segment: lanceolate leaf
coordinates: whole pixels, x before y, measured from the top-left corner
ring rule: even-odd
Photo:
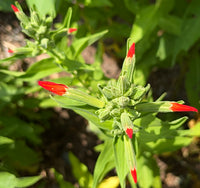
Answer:
[[[123,135],[121,136],[116,136],[114,140],[113,145],[115,160],[116,169],[120,182],[121,188],[125,188],[125,181],[126,175],[127,175],[129,171],[126,160],[124,159],[126,159],[126,155],[124,146]]]
[[[108,130],[112,130],[112,120],[104,121],[106,122],[101,122],[99,118],[98,117],[95,112],[96,112],[97,108],[89,106],[84,103],[74,100],[68,98],[63,96],[57,96],[53,97],[52,95],[52,99],[54,99],[58,104],[64,108],[66,108],[74,110],[74,111],[82,116],[93,123],[99,128]]]
[[[106,30],[95,34],[88,37],[83,38],[75,40],[72,44],[69,49],[73,52],[75,52],[73,56],[73,59],[76,59],[78,56],[83,50],[84,49],[88,46],[92,44],[98,40],[105,35],[108,31]]]
[[[151,155],[149,157],[145,156],[145,152],[143,152],[137,159],[137,168],[139,184],[141,187],[150,188],[152,187],[161,188],[161,181],[157,181],[156,179],[160,179],[159,174],[159,170],[155,160]]]
[[[112,139],[105,140],[104,147],[101,152],[97,160],[94,171],[93,188],[96,188],[97,186],[102,180],[107,173],[109,171],[114,168],[115,165],[114,160],[114,154],[112,148]]]

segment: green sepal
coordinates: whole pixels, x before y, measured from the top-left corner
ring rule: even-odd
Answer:
[[[172,112],[171,108],[170,110],[171,104],[171,102],[165,101],[167,102],[163,101],[162,102],[160,101],[158,102],[151,102],[145,103],[147,102],[143,103],[140,103],[135,106],[135,109],[139,112],[152,112],[150,113],[159,112]]]
[[[150,85],[149,83],[146,87],[138,86],[137,85],[134,89],[134,92],[132,93],[134,93],[131,97],[132,99],[141,101],[149,90],[150,90]]]
[[[104,103],[104,102],[98,99],[97,98],[87,94],[87,93],[84,92],[77,89],[72,88],[68,88],[66,93],[62,96],[65,96],[71,99],[86,103],[86,104],[99,108],[103,108],[105,104]]]
[[[124,112],[122,113],[120,119],[121,117],[121,124],[124,131],[126,131],[127,128],[132,128],[133,130],[133,124],[130,118],[128,113],[126,112]]]
[[[130,82],[128,81],[126,76],[120,76],[117,82],[117,88],[119,88],[120,94],[123,95],[124,95],[125,91],[126,92],[130,86]]]
[[[133,83],[133,77],[135,65],[135,56],[134,54],[132,58],[128,58],[126,57],[124,62],[123,65],[122,69],[121,76],[126,76],[129,82],[132,83]]]

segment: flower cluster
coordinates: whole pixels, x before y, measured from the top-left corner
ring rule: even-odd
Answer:
[[[49,53],[49,55],[54,56],[58,64],[61,60],[65,60],[65,56],[61,53],[59,51],[55,50],[56,42],[60,40],[60,36],[62,36],[62,34],[68,34],[68,35],[76,31],[78,29],[74,28],[69,28],[68,29],[66,25],[59,26],[61,27],[55,30],[52,30],[52,26],[54,17],[54,15],[49,15],[45,17],[41,17],[38,13],[35,8],[31,9],[30,16],[29,18],[23,11],[19,3],[16,2],[16,7],[15,5],[11,5],[11,7],[19,20],[21,24],[22,30],[25,34],[34,39],[36,41],[27,41],[27,43],[25,47],[18,48],[14,50],[12,49],[8,49],[8,53],[25,54],[28,56],[35,56],[40,54],[41,53],[46,52],[44,53]]]

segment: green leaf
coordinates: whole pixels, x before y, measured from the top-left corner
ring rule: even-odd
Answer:
[[[160,179],[159,172],[159,169],[155,160],[151,154],[149,157],[145,156],[145,153],[142,153],[137,159],[137,166],[138,182],[141,187],[148,188],[154,187],[155,188],[160,188],[162,187],[161,182],[160,180],[158,181],[157,182],[158,177]]]
[[[122,136],[116,137],[115,138],[113,144],[114,154],[115,158],[115,162],[117,174],[119,178],[120,182],[121,188],[125,188],[125,180],[126,176],[128,173],[127,161],[125,160],[126,158],[126,156],[124,144],[123,135]]]
[[[85,0],[85,6],[94,7],[104,7],[105,6],[112,7],[112,2],[111,4],[110,0]]]
[[[33,185],[35,183],[41,179],[42,178],[41,176],[25,177],[20,178],[16,178],[15,175],[12,174],[7,172],[0,172],[0,187],[3,188],[14,188],[19,187],[21,188]]]
[[[70,151],[69,153],[69,157],[72,167],[73,174],[78,181],[80,186],[80,187],[85,188],[91,188],[92,186],[93,177],[92,176],[88,170],[86,165],[85,165],[78,160],[78,158],[76,158]]]
[[[182,131],[176,129],[182,125],[187,119],[187,117],[183,117],[178,119],[171,122],[164,122],[152,115],[147,115],[139,119],[138,119],[133,123],[136,125],[141,126],[141,127],[140,131],[136,134],[140,151],[148,151],[152,153],[160,153],[174,151],[184,146],[186,146],[192,141],[192,137],[187,137],[189,136],[189,132],[185,132],[185,136],[182,136]]]
[[[114,158],[114,154],[112,148],[111,150],[113,140],[111,139],[105,141],[103,148],[99,156],[95,165],[94,173],[93,188],[96,188],[97,186],[102,180],[107,173],[108,172],[115,167]]]
[[[1,68],[0,72],[16,77],[23,80],[24,81],[34,81],[50,75],[54,73],[61,72],[62,70],[61,68],[57,66],[54,62],[54,59],[50,58],[48,58],[37,62],[31,65],[26,72],[11,71],[2,69]]]
[[[174,59],[173,64],[175,61],[175,59],[178,53],[183,50],[185,51],[189,50],[194,43],[198,40],[200,36],[200,31],[199,33],[200,27],[200,1],[196,0],[194,0],[192,3],[191,2],[187,8],[186,12],[183,17],[185,18],[182,23],[182,27],[180,37],[177,38],[173,47],[174,47],[174,51],[173,56]],[[191,16],[192,15],[194,16]]]
[[[24,169],[28,168],[29,170],[32,166],[32,168],[37,168],[37,163],[39,162],[39,158],[38,153],[37,153],[26,145],[24,141],[19,141],[17,140],[13,146],[9,148],[7,148],[6,153],[3,154],[4,155],[4,162],[8,164],[13,167],[14,169],[16,165],[21,168]],[[1,154],[2,156],[2,153],[0,153]]]
[[[63,175],[55,170],[56,169],[51,169],[51,172],[52,170],[55,176],[55,180],[56,179],[60,187],[61,188],[74,188],[74,185],[69,182],[65,181]]]
[[[12,10],[10,5],[13,4],[14,4],[14,0],[7,0],[5,1],[1,0],[0,3],[0,11],[11,11]]]
[[[137,14],[136,19],[132,27],[132,29],[130,37],[132,40],[132,41],[136,43],[142,39],[146,35],[148,35],[149,36],[153,31],[157,25],[158,24],[159,16],[160,16],[157,8],[153,5],[151,6],[146,7],[143,9]]]
[[[73,59],[76,59],[84,49],[88,46],[92,44],[104,36],[104,35],[109,31],[105,30],[104,31],[91,35],[90,36],[79,39],[74,40],[72,44],[69,49],[71,52]]]
[[[39,137],[37,136],[35,131],[33,127],[35,126],[32,124],[28,124],[27,122],[23,121],[15,116],[11,117],[7,116],[3,116],[1,117],[0,118],[0,125],[2,126],[0,130],[0,135],[4,136],[8,136],[14,138],[23,138],[28,140],[32,143],[35,144],[39,144],[41,141]]]
[[[25,74],[19,77],[19,78],[24,80],[25,81],[30,81],[37,80],[50,75],[54,73],[60,72],[63,70],[55,64],[54,59],[50,58],[46,58],[31,65],[25,73]]]
[[[185,85],[188,99],[191,105],[199,109],[200,107],[200,95],[199,97],[200,91],[200,66],[199,62],[200,62],[199,52],[195,50],[194,54],[191,54],[191,58],[189,62],[189,69],[186,74],[186,76]]]
[[[15,176],[15,175],[12,174],[7,172],[0,172],[0,187],[3,188],[15,188],[16,184],[17,184],[17,180]]]
[[[27,177],[17,178],[16,185],[16,187],[20,187],[21,188],[33,185],[34,184],[39,181],[42,177],[43,176],[34,176],[30,177]]]
[[[97,126],[102,129],[108,130],[112,130],[112,120],[104,121],[106,122],[101,122],[99,118],[98,117],[95,112],[96,112],[97,108],[92,107],[76,100],[70,99],[66,97],[62,96],[57,96],[53,97],[52,95],[52,99],[54,99],[61,107],[71,109],[73,110],[77,113],[82,116],[86,119],[90,121]]]
[[[54,17],[56,16],[56,10],[57,10],[59,6],[62,1],[60,0],[41,0],[43,1],[39,0],[26,0],[27,4],[28,4],[29,8],[33,8],[34,4],[36,7],[38,12],[42,17],[48,14]]]
[[[175,16],[170,15],[166,15],[168,16],[162,17],[160,18],[159,23],[158,23],[161,28],[167,32],[174,35],[178,35],[176,36],[180,35],[181,31],[182,20],[179,18]]]
[[[10,144],[14,143],[14,140],[13,140],[7,137],[1,136],[0,137],[0,146],[6,144]]]
[[[72,9],[70,6],[70,9],[69,7],[66,15],[64,19],[63,26],[61,27],[65,28],[69,28],[70,27],[70,23],[72,15]]]

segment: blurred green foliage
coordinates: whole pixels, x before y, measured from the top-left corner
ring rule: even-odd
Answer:
[[[0,155],[1,162],[0,169],[0,185],[3,181],[3,186],[7,188],[20,187],[26,187],[31,185],[39,180],[41,176],[35,176],[24,178],[23,181],[19,177],[21,172],[27,172],[34,175],[38,172],[41,155],[37,148],[42,144],[41,134],[49,124],[51,111],[42,109],[58,105],[51,100],[46,99],[46,92],[36,93],[40,89],[36,85],[36,81],[49,75],[63,71],[67,71],[74,75],[77,69],[79,74],[79,79],[74,76],[56,79],[61,83],[69,85],[76,85],[80,87],[89,88],[91,93],[98,90],[94,87],[98,82],[103,82],[107,79],[101,73],[97,76],[101,69],[102,54],[106,51],[110,52],[117,58],[121,60],[125,55],[126,49],[125,45],[127,38],[131,38],[132,42],[136,42],[136,56],[137,60],[135,78],[136,84],[145,85],[153,68],[169,68],[178,65],[183,72],[176,76],[184,79],[187,97],[189,104],[198,108],[200,107],[200,60],[199,56],[200,42],[200,0],[187,1],[179,0],[155,0],[157,1],[143,0],[139,1],[135,0],[51,0],[26,0],[27,6],[33,9],[35,5],[41,17],[49,14],[53,16],[60,15],[66,21],[54,25],[56,29],[64,25],[68,27],[75,27],[78,29],[70,47],[66,45],[68,37],[65,35],[58,36],[56,43],[57,50],[64,52],[67,58],[59,67],[54,58],[51,57],[34,63],[24,72],[10,71],[9,67],[18,59],[23,57],[32,56],[32,54],[18,54],[1,61],[0,68]],[[171,122],[165,123],[162,130],[153,126],[161,123],[159,119],[155,118],[150,122],[146,119],[144,119],[146,126],[152,123],[146,130],[142,130],[141,134],[150,134],[154,131],[165,133],[169,131],[164,140],[159,136],[154,138],[146,136],[145,138],[148,143],[141,146],[146,153],[138,158],[138,164],[143,173],[148,175],[152,181],[143,181],[144,187],[150,187],[156,180],[159,176],[158,170],[155,166],[155,160],[151,158],[149,152],[154,148],[154,153],[169,151],[169,145],[172,144],[171,151],[177,149],[184,145],[188,145],[191,141],[193,136],[198,135],[199,132],[189,131],[190,137],[186,137],[183,141],[181,137],[185,134],[184,130],[175,131],[177,127],[173,127],[174,123],[178,126],[186,120],[185,118],[175,120],[179,122]],[[111,150],[109,154],[102,152],[97,162],[96,173],[94,180],[96,183],[104,178],[106,173],[113,168],[113,154]],[[104,39],[97,44],[97,51],[94,65],[86,65],[80,53],[88,46],[94,43],[102,37]],[[74,110],[84,117],[93,120],[90,124],[95,123],[107,129],[111,128],[109,122],[100,123],[92,114],[94,110],[89,113],[84,113],[79,109]],[[9,11],[12,0],[6,1],[0,0],[0,11]],[[168,141],[170,134],[179,135],[176,140]],[[59,174],[57,174],[57,181],[66,186],[63,179],[59,180]],[[68,11],[68,18],[66,14],[70,6],[72,8],[73,16]],[[103,147],[112,147],[108,140]],[[71,161],[75,165],[74,159],[72,154]],[[69,63],[76,63],[76,66],[72,65]],[[148,161],[149,167],[145,168],[147,163]],[[105,165],[105,170],[100,168]],[[183,88],[177,88],[179,91]],[[87,174],[82,176],[86,178]],[[59,101],[59,97],[55,100]],[[73,169],[77,169],[76,165]]]

